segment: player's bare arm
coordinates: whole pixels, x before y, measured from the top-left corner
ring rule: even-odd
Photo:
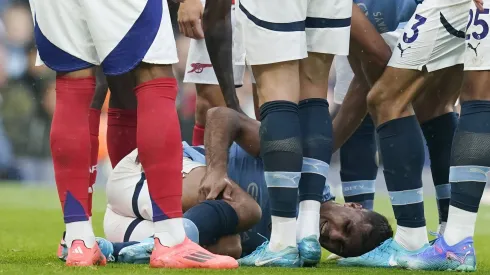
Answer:
[[[200,199],[215,199],[223,192],[223,199],[231,199],[231,194],[233,185],[227,174],[228,156],[228,149],[235,140],[246,152],[253,156],[258,156],[260,151],[259,132],[260,123],[250,118],[231,109],[223,107],[216,107],[208,111],[205,137],[207,172],[201,183],[200,190]]]
[[[362,122],[367,113],[367,108],[366,97],[369,91],[369,86],[362,75],[360,76],[356,74],[353,79],[350,85],[347,93],[337,115],[333,120],[333,137],[334,143],[332,152],[334,152],[340,148],[350,137],[356,130]]]
[[[371,86],[372,86],[381,75],[391,56],[391,52],[390,48],[376,29],[362,11],[357,4],[353,4],[353,9],[351,25],[351,36],[350,53],[360,60],[363,63],[370,66],[368,70],[364,70],[364,72]]]
[[[232,33],[231,12],[232,0],[207,0],[205,7],[202,22],[204,29],[204,33],[206,44],[210,58],[212,64],[225,100],[226,106],[236,110],[240,110],[239,102],[236,94],[233,70],[232,51],[232,46],[233,42]]]

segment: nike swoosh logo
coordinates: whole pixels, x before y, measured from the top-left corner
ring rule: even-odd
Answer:
[[[394,257],[393,255],[389,258],[389,262],[388,262],[390,266],[394,267],[398,265],[396,261],[395,262]]]
[[[268,263],[272,262],[276,260],[281,259],[281,257],[276,257],[274,258],[273,258],[261,261],[262,260],[256,260],[255,263],[256,266],[262,266]]]
[[[440,21],[448,32],[452,35],[459,38],[465,39],[465,32],[456,30],[447,20],[441,12],[440,14]]]

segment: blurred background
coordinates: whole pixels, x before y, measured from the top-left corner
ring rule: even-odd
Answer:
[[[28,0],[0,0],[0,182],[13,182],[26,185],[54,185],[54,174],[50,153],[49,140],[51,120],[55,103],[55,73],[45,66],[35,67],[36,49],[33,37],[33,24]],[[189,45],[189,39],[180,35],[176,22],[178,5],[168,0],[171,14],[180,62],[174,66],[174,71],[179,83],[179,94],[177,102],[183,140],[191,143],[194,120],[195,102],[196,94],[194,84],[182,84]],[[106,144],[106,109],[102,109],[100,136],[99,161],[97,179],[98,186],[104,185],[110,172],[111,167],[108,158]],[[250,76],[248,72],[245,78],[245,85],[237,91],[243,110],[252,117],[254,116]],[[339,166],[338,154],[333,156],[329,180],[336,194],[340,192],[338,187],[340,182],[338,174]],[[338,108],[333,102],[333,87],[335,83],[334,74],[331,74],[329,96],[331,104],[331,112],[333,116]],[[424,181],[429,193],[433,192],[432,178],[428,166],[424,170]],[[381,168],[378,178],[378,190],[385,190]],[[490,196],[486,196],[483,201],[490,201]]]

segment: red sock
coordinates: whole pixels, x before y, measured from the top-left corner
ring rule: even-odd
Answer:
[[[64,214],[65,223],[88,220],[88,191],[90,179],[89,169],[91,162],[91,151],[89,120],[89,107],[95,91],[95,78],[93,77],[76,79],[63,77],[57,77],[56,82],[56,106],[52,121],[51,134],[51,149],[57,187]]]
[[[195,146],[205,145],[204,144],[204,138],[205,128],[202,126],[196,123],[193,129],[192,145]]]
[[[136,149],[137,117],[137,110],[129,110],[113,108],[108,108],[107,147],[110,159],[113,169],[119,161],[135,149]]]
[[[177,93],[177,83],[175,78],[159,78],[142,84],[136,87],[135,91],[138,103],[137,114],[137,144],[139,152],[139,157],[146,174],[150,196],[153,202],[153,221],[160,221],[169,218],[182,217],[181,197],[182,195],[182,156],[183,154],[181,140],[180,127],[175,105],[175,101]]]
[[[92,207],[93,185],[95,184],[97,173],[98,156],[99,144],[99,133],[100,119],[101,111],[97,109],[91,108],[89,110],[89,119],[90,137],[91,149],[90,180],[90,184],[88,200],[88,212],[89,216],[92,216]]]

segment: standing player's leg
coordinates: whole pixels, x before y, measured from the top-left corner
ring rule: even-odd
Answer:
[[[240,10],[238,17],[244,32],[247,61],[252,67],[254,76],[257,82],[261,124],[260,134],[261,144],[261,152],[271,205],[272,221],[272,231],[269,244],[258,248],[261,253],[253,253],[239,261],[241,265],[287,266],[292,267],[301,266],[296,241],[296,219],[298,188],[303,162],[301,139],[301,132],[298,103],[300,90],[299,69],[299,59],[307,57],[306,42],[303,22],[306,17],[307,1],[275,1],[244,0],[239,3]]]
[[[306,33],[308,57],[300,61],[300,91],[299,114],[301,129],[303,156],[303,165],[299,189],[299,207],[296,240],[299,244],[300,256],[307,266],[318,263],[321,257],[321,248],[318,241],[319,235],[319,218],[320,206],[323,199],[323,192],[328,173],[329,165],[332,153],[332,122],[329,111],[329,105],[327,100],[328,82],[330,68],[333,61],[334,54],[347,55],[349,51],[350,29],[352,10],[352,1],[340,0],[328,2],[319,0],[308,2],[306,23]]]
[[[98,55],[105,74],[111,76],[124,74],[130,72],[134,75],[137,104],[137,145],[140,160],[145,170],[152,206],[152,210],[155,233],[155,244],[150,263],[150,267],[197,268],[232,268],[237,267],[236,261],[229,257],[213,255],[189,240],[185,234],[182,217],[181,199],[182,195],[182,149],[179,122],[175,104],[177,93],[177,82],[173,75],[171,64],[178,62],[167,3],[160,0],[149,0],[141,2],[113,0],[101,2],[97,5],[81,2],[82,8],[90,17],[87,23],[96,46]],[[198,260],[191,255],[197,251],[205,255],[206,261]],[[106,24],[107,18],[112,18],[112,24]]]
[[[135,84],[134,79],[130,72],[122,75],[108,77],[108,84],[111,91],[109,102],[107,128],[107,145],[109,157],[113,168],[127,155],[133,151],[136,147],[137,121],[137,104],[136,97],[133,91]]]
[[[430,158],[430,165],[435,189],[439,215],[439,227],[437,231],[439,234],[443,234],[446,225],[448,214],[450,195],[449,172],[449,166],[451,148],[454,135],[458,121],[458,115],[454,110],[454,106],[460,91],[463,74],[463,69],[461,64],[452,68],[439,78],[432,81],[428,86],[424,88],[424,92],[414,101],[414,109],[422,129],[428,149]]]
[[[40,58],[47,66],[57,72],[56,86],[56,106],[51,129],[51,147],[57,187],[60,200],[62,205],[66,230],[65,240],[68,247],[67,265],[75,265],[88,266],[96,264],[104,265],[106,260],[96,243],[90,219],[89,197],[91,157],[91,146],[89,112],[90,105],[95,91],[95,71],[93,67],[97,62],[97,57],[93,48],[86,45],[91,45],[91,39],[84,23],[83,14],[77,1],[50,2],[34,0],[30,2],[35,22],[35,37],[39,52]]]
[[[465,74],[461,91],[461,110],[459,122],[453,141],[451,154],[449,180],[451,184],[451,195],[447,225],[444,234],[436,241],[434,245],[422,253],[411,257],[405,257],[399,260],[400,265],[413,269],[476,271],[476,259],[473,236],[480,202],[488,178],[487,174],[490,170],[490,126],[490,94],[487,87],[490,83],[490,65],[484,55],[490,50],[489,37],[485,34],[480,34],[480,27],[472,21],[479,14],[485,16],[483,20],[488,20],[489,3],[484,3],[484,13],[477,10],[473,3],[470,12],[470,20],[468,24],[465,56]]]
[[[204,40],[196,40],[192,39],[190,43],[189,52],[187,60],[186,69],[184,80],[185,83],[195,83],[197,94],[195,120],[195,125],[193,131],[193,137],[192,142],[195,146],[204,144],[204,135],[206,120],[206,113],[211,107],[227,106],[220,88],[218,82],[214,69],[212,66],[205,42]],[[244,66],[234,66],[235,84],[238,85],[243,85]]]
[[[387,68],[368,95],[368,108],[376,124],[380,142],[380,150],[383,161],[385,178],[397,222],[397,231],[393,240],[384,243],[374,250],[358,258],[342,260],[340,264],[390,267],[396,265],[393,259],[401,255],[412,254],[428,245],[423,202],[422,179],[422,171],[425,159],[422,135],[417,119],[411,107],[411,103],[425,84],[442,75],[453,66],[462,62],[461,54],[464,49],[463,37],[456,33],[449,33],[446,29],[447,25],[444,20],[450,20],[455,29],[463,29],[466,23],[465,7],[469,4],[461,2],[451,4],[446,2],[425,1],[417,7],[417,10],[405,28],[405,34],[400,38]],[[425,69],[436,72],[428,74],[420,71]]]
[[[224,99],[221,92],[220,86],[215,84],[211,85],[207,84],[196,84],[196,89],[197,97],[196,101],[195,124],[193,130],[192,146],[204,145],[204,136],[206,121],[206,115],[208,110],[213,107],[226,106]]]

